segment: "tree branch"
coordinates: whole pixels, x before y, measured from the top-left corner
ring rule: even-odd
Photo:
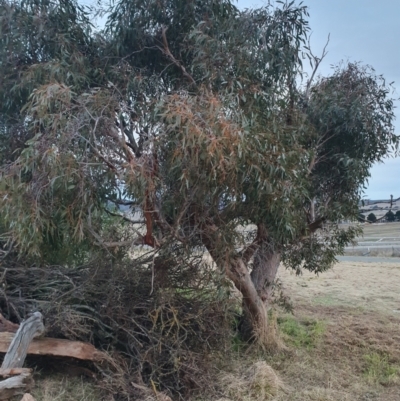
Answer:
[[[196,83],[193,77],[187,72],[185,68],[174,56],[171,52],[169,48],[167,39],[166,35],[167,27],[163,26],[162,29],[163,48],[159,47],[158,47],[175,65],[181,70],[183,74],[192,84],[196,85]]]
[[[93,236],[96,239],[97,243],[96,245],[101,246],[107,248],[111,248],[131,246],[136,244],[137,245],[141,245],[144,243],[143,238],[144,238],[142,234],[132,227],[132,229],[137,233],[138,237],[132,240],[112,242],[106,241],[97,233],[96,233],[91,224],[91,210],[89,207],[88,214],[88,221],[87,228],[88,230]],[[124,217],[120,215],[116,216],[122,217]]]
[[[251,244],[240,252],[240,255],[243,261],[247,264],[253,256],[259,247],[259,243],[256,237]]]
[[[262,224],[258,224],[257,227],[257,233],[256,237],[253,241],[248,247],[243,249],[240,253],[240,255],[243,261],[247,264],[253,256],[263,241],[265,241],[267,237],[267,232],[266,227]]]
[[[313,233],[319,229],[322,228],[323,225],[326,220],[326,218],[325,217],[321,217],[319,218],[313,222],[309,224],[308,225],[307,230],[309,233]]]
[[[308,98],[312,83],[320,64],[327,54],[326,49],[329,43],[330,39],[330,34],[328,34],[328,38],[323,50],[322,54],[320,58],[314,55],[311,51],[309,45],[310,54],[313,59],[315,63],[315,65],[311,76],[307,84],[306,90],[305,93],[306,98]]]
[[[117,199],[117,200],[109,198],[106,198],[106,200],[115,204],[120,205],[129,206],[138,205],[137,202],[131,201],[126,201]]]
[[[126,221],[132,224],[143,224],[146,222],[143,220],[133,220],[127,217],[127,216],[112,212],[106,208],[103,209],[110,215],[117,217],[119,217],[125,221]]]

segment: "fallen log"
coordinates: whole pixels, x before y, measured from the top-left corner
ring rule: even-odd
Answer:
[[[39,338],[34,338],[27,349],[27,355],[43,355],[59,357],[71,357],[76,359],[97,362],[99,362],[104,359],[104,354],[98,350],[91,344],[77,341],[73,341],[62,339],[58,339],[46,337]],[[0,334],[0,353],[7,352],[9,346],[15,334],[4,332]]]
[[[43,318],[40,312],[35,312],[28,319],[21,323],[16,333],[0,332],[0,352],[6,352],[3,362],[0,369],[0,377],[12,376],[0,382],[0,400],[7,400],[12,397],[19,394],[25,394],[24,399],[29,400],[30,395],[26,394],[34,384],[30,369],[24,369],[23,366],[27,354],[68,357],[83,360],[98,362],[104,359],[105,355],[90,344],[81,342],[50,338],[38,337],[44,333]]]

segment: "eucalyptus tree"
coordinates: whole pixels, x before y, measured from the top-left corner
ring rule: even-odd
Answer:
[[[357,235],[357,228],[339,226],[342,220],[357,219],[360,192],[373,163],[382,159],[398,141],[393,131],[393,103],[384,80],[369,68],[354,64],[340,66],[328,77],[322,77],[300,86],[304,58],[316,61],[307,47],[307,7],[292,3],[240,11],[228,0],[121,0],[110,5],[105,29],[100,32],[92,30],[89,15],[72,0],[35,0],[19,1],[1,0],[0,6],[1,186],[1,218],[8,234],[21,251],[44,256],[49,246],[60,247],[85,240],[93,246],[120,247],[140,242],[161,250],[178,245],[190,253],[201,247],[209,253],[216,265],[243,295],[244,327],[249,327],[252,335],[264,341],[267,328],[267,311],[277,270],[281,262],[300,273],[302,267],[318,273],[330,267],[336,256]],[[145,226],[145,234],[125,241],[113,241],[102,237],[104,210],[110,203],[139,206]]]

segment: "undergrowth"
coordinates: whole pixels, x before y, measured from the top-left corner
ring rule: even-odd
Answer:
[[[232,333],[232,310],[224,288],[225,284],[216,271],[204,264],[201,257],[187,257],[181,249],[167,249],[156,254],[152,251],[140,254],[136,259],[127,258],[116,263],[111,257],[98,260],[85,266],[71,268],[60,266],[38,267],[24,266],[16,263],[8,268],[6,264],[0,265],[0,273],[7,284],[0,299],[0,307],[9,319],[16,321],[29,310],[39,310],[45,315],[46,336],[89,342],[109,354],[107,362],[95,367],[100,374],[99,384],[107,391],[114,395],[115,400],[144,399],[145,388],[154,388],[157,394],[165,394],[177,400],[186,400],[199,389],[203,390],[213,386],[212,373],[212,360],[217,354],[222,355],[229,351]]]
[[[387,385],[397,383],[399,380],[400,369],[391,363],[388,355],[376,352],[372,352],[364,355],[364,361],[365,365],[364,372],[364,376],[369,384],[378,384]]]
[[[103,400],[101,392],[97,386],[92,382],[85,381],[83,378],[70,378],[59,375],[55,375],[46,378],[42,377],[36,378],[36,387],[31,391],[36,401],[98,401]]]
[[[278,318],[278,323],[280,331],[282,332],[284,341],[293,346],[298,347],[312,348],[316,346],[325,332],[326,328],[324,322],[315,320],[308,319],[298,320],[294,317],[290,315],[285,315]]]

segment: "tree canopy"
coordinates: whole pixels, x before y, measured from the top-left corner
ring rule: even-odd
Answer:
[[[288,3],[241,11],[229,0],[123,0],[111,4],[104,31],[93,30],[88,12],[73,0],[34,0],[20,1],[0,0],[0,96],[1,220],[8,238],[23,252],[45,259],[50,250],[85,242],[89,248],[126,246],[138,241],[159,249],[180,246],[189,253],[203,246],[249,302],[244,305],[254,323],[263,313],[260,304],[266,303],[279,261],[300,272],[301,267],[317,272],[327,269],[359,231],[355,226],[343,227],[338,224],[344,220],[356,220],[361,191],[373,163],[382,160],[399,142],[393,130],[393,100],[383,77],[377,76],[372,68],[353,63],[338,65],[329,76],[306,80],[302,62],[318,63],[308,47],[308,14],[306,6]],[[117,216],[111,205],[129,205],[141,214],[146,230],[138,232],[135,224],[118,240],[103,237],[105,218],[129,224],[127,217]]]

